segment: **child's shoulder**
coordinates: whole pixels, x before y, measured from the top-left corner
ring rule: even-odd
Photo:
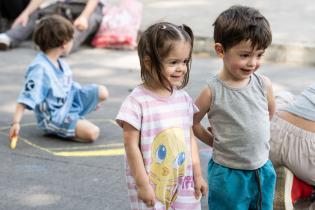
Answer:
[[[29,65],[28,68],[29,69],[44,69],[49,63],[47,59],[44,54],[44,53],[39,52]]]
[[[138,85],[140,86],[136,86],[133,90],[132,88],[131,92],[127,95],[125,100],[138,101],[140,101],[142,97],[143,99],[147,94],[142,86],[143,85]]]
[[[256,73],[256,71],[253,75],[253,76],[261,87],[264,88],[268,88],[271,84],[271,80],[266,76],[259,73]]]
[[[25,73],[26,77],[28,75],[46,75],[45,66],[44,66],[40,63],[36,62],[32,62],[27,68]]]
[[[190,95],[189,94],[186,90],[182,89],[175,89],[174,91],[175,95],[180,95],[185,97],[189,97],[190,99]]]
[[[183,100],[187,102],[191,103],[193,100],[191,96],[186,90],[182,89],[176,89],[175,91],[174,89],[174,94],[172,95],[174,95],[173,99],[182,101]]]
[[[207,83],[212,83],[216,81],[218,81],[218,73],[210,73],[206,79],[207,79]]]
[[[128,95],[131,96],[135,96],[133,97],[141,95],[145,95],[145,92],[142,85],[139,85],[137,86],[131,90],[130,94]]]

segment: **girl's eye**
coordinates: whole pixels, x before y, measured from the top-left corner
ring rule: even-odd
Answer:
[[[166,147],[162,144],[160,145],[159,146],[156,152],[156,158],[158,163],[161,163],[165,160],[167,153]]]
[[[177,63],[177,61],[170,61],[171,66],[172,65],[176,65]]]

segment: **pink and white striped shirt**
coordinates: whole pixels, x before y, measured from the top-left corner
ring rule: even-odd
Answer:
[[[132,210],[201,210],[200,201],[196,200],[194,196],[194,183],[191,156],[191,150],[190,133],[193,121],[193,114],[198,111],[191,98],[184,90],[174,90],[171,96],[167,97],[161,97],[146,89],[142,86],[138,86],[132,92],[124,101],[116,118],[117,123],[121,126],[125,121],[140,131],[140,149],[142,154],[145,167],[156,196],[156,203],[154,208],[148,208],[142,201],[138,199],[135,181],[131,174],[126,160],[126,173],[129,196]]]

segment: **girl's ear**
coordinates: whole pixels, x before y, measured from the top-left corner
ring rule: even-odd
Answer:
[[[217,55],[221,58],[225,57],[224,56],[224,49],[221,43],[215,43],[214,48]]]

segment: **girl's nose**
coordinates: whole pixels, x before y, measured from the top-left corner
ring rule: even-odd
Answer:
[[[180,62],[182,63],[179,63],[176,69],[178,70],[176,71],[182,71],[186,70],[187,67],[185,62]]]

